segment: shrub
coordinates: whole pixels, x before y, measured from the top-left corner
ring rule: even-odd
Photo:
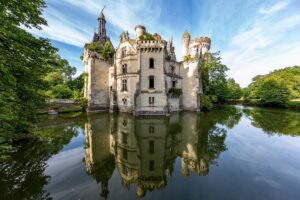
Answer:
[[[138,38],[141,40],[154,40],[154,39],[153,35],[149,33],[146,33],[142,35]]]
[[[60,98],[64,99],[67,98],[71,98],[72,96],[72,91],[67,85],[63,84],[59,84],[55,86],[52,89],[51,94],[52,92],[52,97],[55,98]]]
[[[213,104],[213,97],[205,95],[204,95],[202,96],[201,97],[201,103],[200,107],[201,105],[201,110],[205,111],[209,111],[213,109],[214,105]]]
[[[184,62],[189,62],[191,59],[191,55],[188,55],[184,56],[184,60],[183,58]]]
[[[99,53],[100,53],[102,48],[101,49],[101,44],[99,40],[98,42],[94,42],[86,44],[85,47],[86,48],[89,50],[98,52]]]

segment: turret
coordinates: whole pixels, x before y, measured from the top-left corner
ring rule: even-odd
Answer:
[[[183,35],[183,56],[184,56],[189,54],[189,48],[190,40],[191,36],[190,36],[189,32],[185,31]]]
[[[206,52],[207,54],[210,48],[211,43],[211,39],[208,37],[201,37],[200,39],[202,47],[202,54],[204,55]]]
[[[105,17],[103,13],[104,8],[105,8],[104,6],[103,9],[102,9],[100,14],[98,18],[98,33],[99,37],[107,36],[106,35],[106,30],[105,26],[106,22]]]
[[[139,40],[140,36],[145,34],[146,32],[146,28],[145,27],[141,25],[137,25],[135,28],[136,36],[136,40]]]

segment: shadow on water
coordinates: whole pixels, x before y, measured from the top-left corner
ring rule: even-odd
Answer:
[[[61,151],[70,141],[81,133],[85,134],[84,155],[84,163],[88,175],[98,182],[101,197],[105,198],[109,197],[109,182],[116,170],[121,179],[122,188],[134,190],[137,197],[141,198],[151,191],[158,190],[165,188],[175,172],[175,164],[179,162],[181,176],[185,179],[189,179],[191,174],[198,176],[207,176],[211,166],[217,166],[219,156],[229,148],[225,142],[229,130],[239,123],[243,116],[251,122],[252,126],[262,129],[267,135],[280,134],[295,136],[300,136],[300,117],[299,113],[271,110],[256,108],[251,109],[232,106],[224,106],[212,112],[198,114],[186,112],[174,114],[170,117],[137,117],[127,114],[92,114],[80,117],[75,120],[60,118],[49,118],[42,123],[40,129],[35,133],[34,137],[25,139],[15,144],[15,151],[11,159],[0,163],[0,199],[53,199],[45,187],[51,181],[51,177],[44,173],[47,166],[47,161],[54,155]]]

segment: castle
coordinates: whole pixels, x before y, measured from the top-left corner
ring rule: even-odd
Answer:
[[[87,75],[85,83],[84,94],[88,101],[88,111],[108,111],[112,112],[116,111],[133,113],[135,115],[167,115],[171,112],[184,110],[195,111],[200,111],[200,96],[202,92],[201,77],[199,68],[204,58],[204,56],[210,49],[211,40],[207,37],[203,37],[192,39],[188,32],[184,32],[182,40],[184,61],[177,61],[172,40],[164,41],[158,33],[151,34],[147,32],[145,27],[141,25],[135,26],[135,39],[130,38],[127,31],[122,33],[120,37],[120,42],[116,50],[113,46],[106,32],[106,20],[102,10],[98,18],[98,33],[95,33],[92,42],[85,45],[83,56],[83,61]]]

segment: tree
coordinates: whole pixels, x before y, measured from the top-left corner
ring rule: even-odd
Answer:
[[[269,79],[263,81],[261,85],[258,87],[257,96],[259,98],[262,105],[279,106],[285,106],[288,101],[289,100],[291,95],[289,90],[288,88],[282,80],[273,78],[269,78]]]
[[[58,54],[54,54],[53,57],[53,61],[51,64],[56,67],[55,68],[47,74],[44,78],[47,84],[47,89],[48,90],[44,91],[44,95],[49,98],[71,98],[73,93],[70,87],[69,88],[69,83],[73,81],[73,76],[76,72],[76,68],[70,66],[67,60],[61,58]]]
[[[201,78],[203,89],[203,94],[206,95],[212,96],[216,96],[217,101],[220,102],[224,101],[226,97],[226,71],[228,71],[228,67],[225,65],[221,63],[220,51],[215,53],[208,53],[205,55],[206,59],[205,60],[200,68],[201,72]]]
[[[110,44],[107,40],[107,43],[106,41],[102,50],[102,55],[105,60],[108,60],[112,58],[113,56],[113,52]]]
[[[10,149],[9,143],[14,139],[17,133],[28,133],[30,129],[37,118],[36,112],[43,104],[45,99],[40,93],[48,87],[44,79],[45,75],[56,67],[52,65],[53,60],[52,57],[57,50],[53,48],[48,40],[40,38],[34,38],[31,34],[20,28],[20,26],[24,26],[28,28],[34,28],[41,29],[41,25],[47,25],[46,21],[42,16],[42,11],[46,6],[44,0],[22,1],[12,0],[8,1],[0,1],[0,92],[0,152]]]
[[[249,99],[255,100],[261,98],[257,95],[262,93],[261,91],[260,93],[261,85],[263,84],[268,80],[273,80],[276,82],[280,82],[287,88],[288,88],[290,95],[290,99],[295,99],[300,98],[300,66],[295,66],[291,67],[287,67],[279,70],[276,70],[265,75],[259,75],[255,76],[252,80],[252,82],[244,91],[243,98],[251,100]]]
[[[239,84],[236,83],[234,79],[230,78],[227,81],[227,85],[226,98],[227,100],[240,99],[242,95],[242,91]]]

